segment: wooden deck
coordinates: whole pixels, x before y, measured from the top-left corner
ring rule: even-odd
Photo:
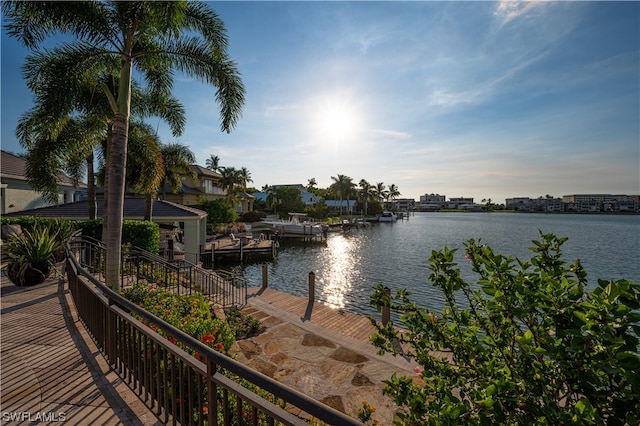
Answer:
[[[211,251],[214,260],[221,257],[230,258],[239,258],[241,261],[250,256],[260,256],[276,258],[276,241],[268,239],[260,239],[241,237],[236,239],[228,238],[224,238],[213,240],[207,243],[205,251]]]

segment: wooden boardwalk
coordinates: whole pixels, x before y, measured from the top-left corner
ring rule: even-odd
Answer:
[[[162,424],[144,404],[110,368],[78,318],[67,284],[53,276],[43,283],[30,287],[17,287],[10,282],[3,272],[1,279],[1,301],[0,320],[2,327],[0,338],[1,351],[0,378],[2,389],[0,400],[3,416],[2,424],[13,425],[63,423],[69,425],[115,425],[158,426]]]

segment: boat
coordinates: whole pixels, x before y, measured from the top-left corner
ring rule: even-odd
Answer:
[[[393,212],[389,211],[385,211],[378,217],[378,221],[381,222],[395,222],[397,219],[397,217]]]
[[[303,237],[308,236],[321,236],[326,235],[325,227],[319,224],[306,220],[308,214],[304,213],[289,213],[289,220],[264,220],[261,222],[268,225],[281,236],[299,236]]]

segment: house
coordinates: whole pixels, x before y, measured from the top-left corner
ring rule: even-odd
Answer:
[[[336,213],[340,213],[350,215],[354,214],[354,211],[357,204],[357,200],[348,200],[325,200],[325,205],[328,207],[330,211]]]
[[[307,191],[306,187],[301,184],[290,184],[286,185],[271,185],[275,188],[282,187],[293,187],[301,191],[301,198],[303,203],[305,207],[309,207],[313,206],[319,202],[322,199],[311,192]],[[268,195],[266,191],[252,193],[251,195],[260,203],[266,203],[267,195]]]
[[[42,207],[50,206],[55,204],[45,199],[42,194],[32,189],[26,176],[26,160],[7,152],[1,150],[0,167],[0,214],[4,215],[9,213]],[[86,198],[86,184],[81,183],[76,186],[72,179],[60,173],[58,176],[59,191],[58,204],[74,202]]]
[[[207,213],[198,209],[162,200],[154,200],[152,221],[159,224],[180,227],[183,233],[185,244],[184,250],[186,254],[200,253],[206,242],[206,225]],[[57,218],[69,220],[88,220],[88,201],[76,202],[27,210],[9,214],[5,216],[30,216],[48,218]],[[145,200],[141,197],[125,197],[123,213],[126,220],[144,220],[145,208]],[[97,217],[104,217],[104,197],[97,197]]]
[[[221,186],[221,181],[222,175],[199,165],[192,165],[191,167],[196,177],[195,179],[182,178],[182,186],[175,194],[171,192],[171,188],[167,185],[161,190],[161,195],[164,200],[185,205],[197,205],[203,200],[220,200],[225,198],[227,193]],[[235,206],[235,210],[240,214],[253,210],[254,197],[244,192],[237,193],[240,198]]]
[[[226,191],[221,188],[220,183],[222,176],[216,172],[197,165],[190,166],[196,177],[194,180],[182,177],[182,187],[174,194],[169,186],[162,188],[161,195],[164,200],[179,204],[188,205],[198,205],[201,199],[211,200],[222,199],[226,196]]]

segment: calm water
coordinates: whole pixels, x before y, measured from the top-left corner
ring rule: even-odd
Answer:
[[[374,314],[375,310],[369,304],[369,297],[375,284],[380,283],[392,289],[407,288],[419,304],[438,310],[443,306],[438,292],[428,281],[428,259],[432,251],[445,247],[458,248],[457,259],[465,278],[471,282],[477,277],[470,269],[464,255],[463,243],[470,238],[479,239],[492,247],[495,252],[529,260],[533,254],[529,249],[532,240],[538,239],[538,230],[569,238],[563,246],[564,259],[572,263],[578,257],[587,271],[590,287],[595,286],[598,278],[613,279],[625,278],[640,283],[640,216],[608,215],[559,215],[492,213],[417,213],[408,220],[391,223],[382,223],[342,233],[330,233],[326,243],[281,242],[277,260],[269,263],[268,273],[269,287],[306,298],[308,291],[308,275],[311,270],[316,274],[316,301],[366,315]],[[261,262],[233,268],[248,279],[251,286],[259,286],[261,282]]]

